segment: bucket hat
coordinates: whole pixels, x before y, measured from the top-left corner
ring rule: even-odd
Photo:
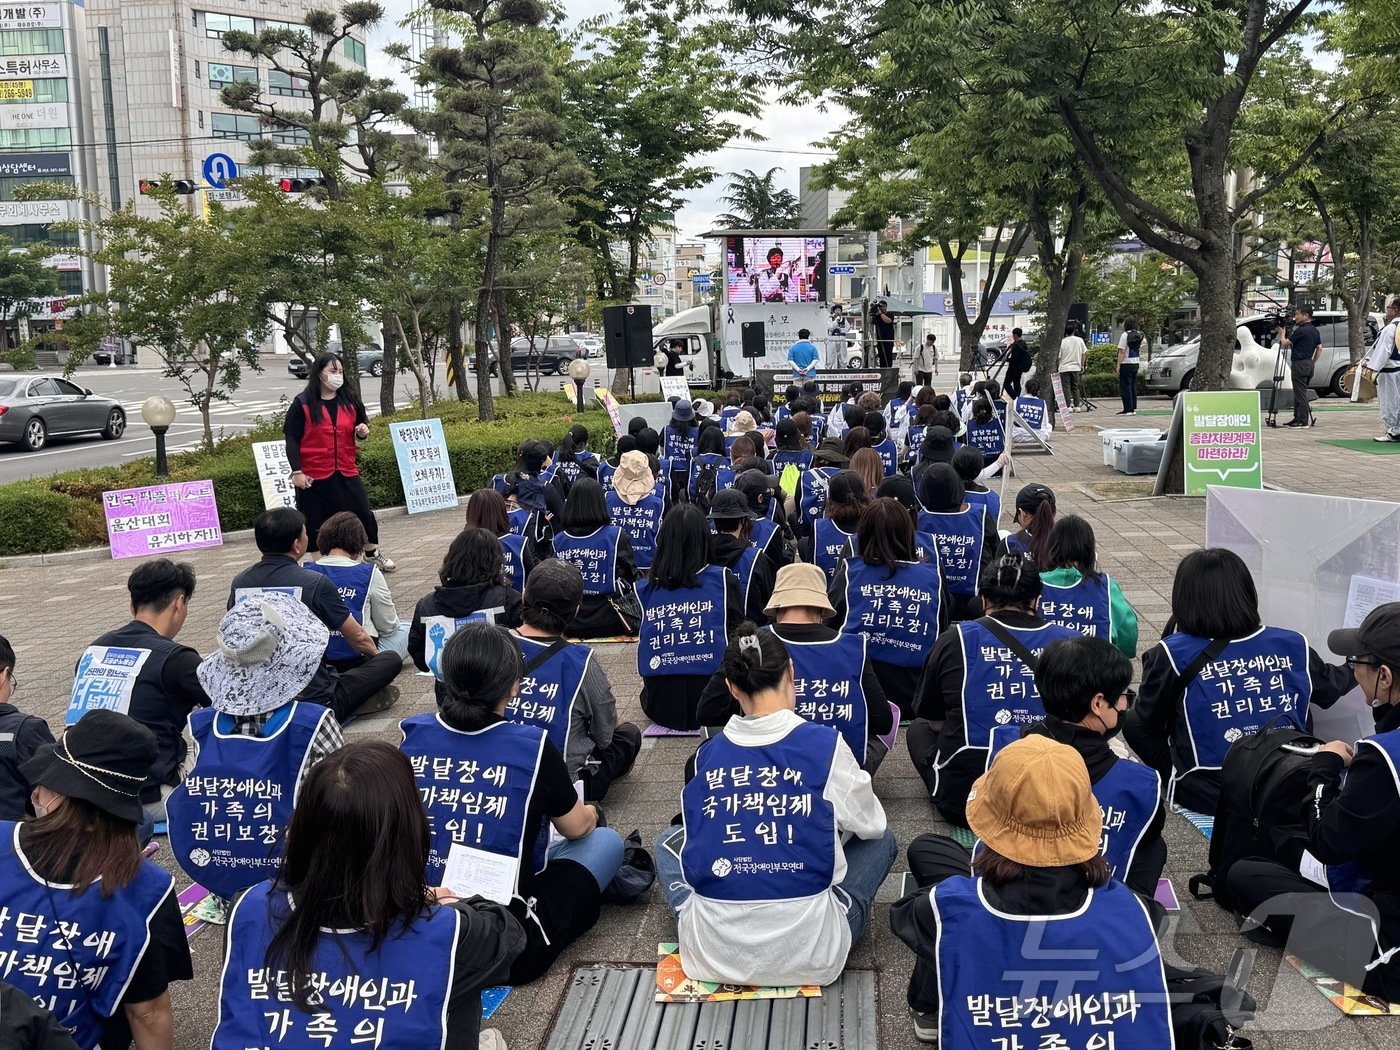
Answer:
[[[118,819],[140,825],[144,817],[140,792],[158,756],[157,738],[150,730],[126,714],[111,710],[93,710],[68,729],[57,743],[43,747],[21,766],[20,772],[27,782],[69,797],[86,801]]]
[[[216,710],[231,715],[254,715],[272,712],[297,696],[311,682],[320,666],[330,637],[329,629],[297,598],[280,592],[268,592],[242,600],[226,613],[219,626],[217,648],[200,665],[196,674]]]
[[[1018,739],[999,752],[988,771],[974,782],[965,810],[969,828],[990,848],[1013,862],[1032,868],[1064,867],[1083,863],[1100,854],[1101,811],[1092,794],[1090,779],[1083,759],[1075,749],[1039,735]]]

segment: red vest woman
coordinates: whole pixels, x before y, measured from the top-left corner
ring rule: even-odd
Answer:
[[[369,437],[367,410],[354,388],[346,385],[342,360],[336,353],[321,353],[311,365],[306,388],[293,400],[284,423],[284,437],[297,509],[306,516],[309,543],[314,548],[318,529],[332,515],[343,510],[354,513],[364,525],[369,541],[364,553],[366,561],[378,565],[382,572],[392,572],[396,565],[380,551],[377,523],[358,472],[356,441]]]

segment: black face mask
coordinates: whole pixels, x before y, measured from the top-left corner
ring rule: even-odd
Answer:
[[[1105,740],[1109,740],[1119,735],[1122,729],[1123,711],[1117,711],[1115,726],[1110,729],[1100,715],[1094,715],[1098,719],[1103,729],[1102,735]]]

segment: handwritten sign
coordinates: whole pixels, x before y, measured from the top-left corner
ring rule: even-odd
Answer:
[[[114,559],[221,546],[223,542],[212,480],[204,480],[103,492],[103,502],[110,548]]]
[[[616,436],[620,437],[626,432],[620,415],[620,406],[610,390],[597,386],[594,390],[594,395],[604,406],[609,416]]]
[[[265,509],[269,510],[281,507],[295,507],[295,494],[290,479],[291,469],[286,455],[285,442],[280,441],[254,442],[252,448],[264,502]]]
[[[405,496],[408,513],[413,514],[442,509],[455,509],[459,502],[441,421],[435,417],[406,423],[392,423],[390,430]]]
[[[687,381],[684,376],[661,376],[660,381],[660,386],[662,397],[667,400],[674,398],[681,400],[689,400],[689,390]]]

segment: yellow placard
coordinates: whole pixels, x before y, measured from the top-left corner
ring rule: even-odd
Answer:
[[[13,80],[0,82],[0,101],[9,101],[30,100],[34,98],[33,80]]]

